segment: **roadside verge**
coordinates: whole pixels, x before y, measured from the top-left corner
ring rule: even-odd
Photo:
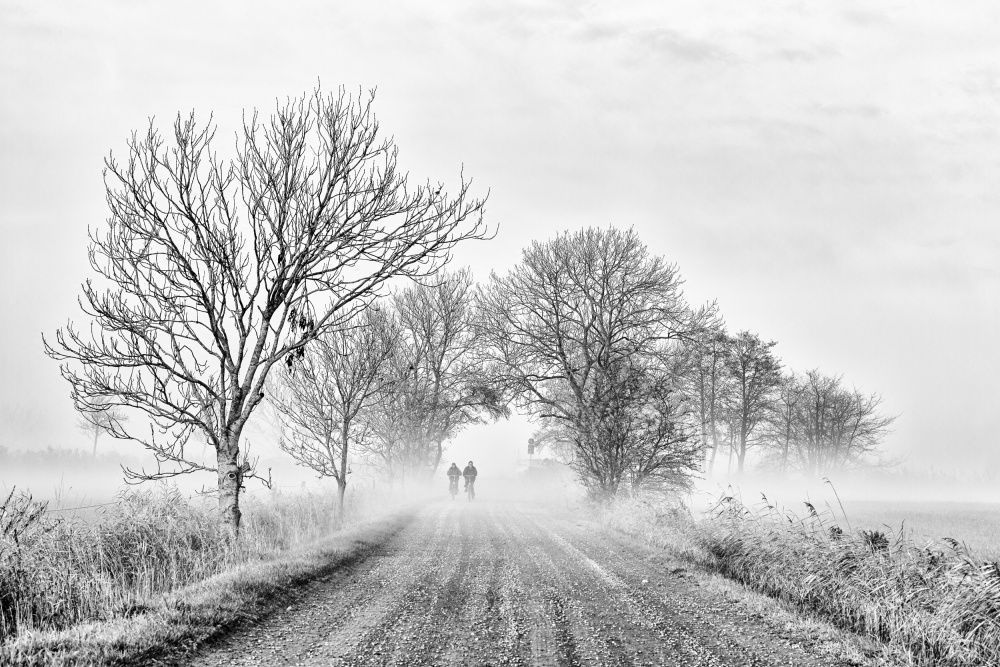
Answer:
[[[347,528],[306,547],[278,554],[269,559],[243,564],[205,580],[149,601],[149,607],[133,616],[78,625],[62,631],[29,632],[0,645],[0,664],[24,667],[63,665],[125,665],[178,664],[204,644],[238,626],[255,622],[299,599],[310,582],[344,572],[384,546],[413,519],[416,509],[397,511],[368,523]]]

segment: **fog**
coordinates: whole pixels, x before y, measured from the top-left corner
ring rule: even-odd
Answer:
[[[364,489],[404,491],[409,496],[421,498],[447,497],[448,481],[445,472],[452,460],[462,467],[473,460],[479,472],[476,488],[477,498],[508,499],[546,503],[578,502],[584,493],[568,469],[543,455],[529,458],[526,443],[533,427],[525,420],[514,419],[470,428],[447,446],[439,469],[433,477],[410,475],[392,486],[385,481],[385,473],[359,453],[352,454],[347,492]],[[67,447],[21,450],[0,448],[0,491],[5,495],[15,489],[30,493],[37,500],[48,501],[52,510],[64,511],[112,502],[117,494],[133,486],[126,483],[122,469],[156,471],[155,459],[138,444],[118,441],[106,436],[99,438],[96,457],[85,435],[81,435]],[[273,493],[293,493],[300,491],[337,493],[334,480],[319,478],[314,471],[299,465],[277,446],[277,434],[266,419],[255,419],[246,436],[258,476],[271,480],[270,490],[258,479],[248,480],[242,494],[258,497]],[[162,484],[173,485],[192,498],[213,491],[216,484],[214,473],[200,471],[181,475],[159,482],[142,482],[139,487],[147,488]],[[211,464],[212,450],[193,441],[190,449],[201,454],[194,459]]]
[[[882,469],[848,471],[823,478],[785,477],[749,473],[741,478],[719,474],[713,477],[697,475],[693,492],[684,496],[695,511],[702,510],[724,495],[737,493],[749,504],[759,503],[764,496],[772,504],[799,511],[806,500],[819,507],[839,508],[838,499],[848,509],[856,503],[998,503],[997,474],[984,470],[978,473],[941,467],[913,469],[903,464]],[[436,477],[419,483],[421,493],[447,495],[446,469],[453,461],[461,467],[473,460],[479,472],[476,493],[495,498],[544,498],[545,502],[577,501],[583,492],[569,469],[553,460],[545,450],[530,458],[526,444],[535,426],[517,414],[510,419],[468,428],[447,445]],[[0,490],[7,494],[14,486],[58,508],[107,502],[126,487],[121,467],[155,470],[155,461],[141,446],[100,437],[96,457],[91,455],[91,446],[83,434],[68,447],[24,450],[0,449]],[[319,479],[315,472],[298,465],[277,447],[275,432],[259,419],[247,435],[259,475],[270,478],[274,492],[335,489],[331,481]],[[384,474],[358,453],[352,456],[348,489],[383,485]],[[213,490],[216,481],[213,473],[199,472],[174,477],[167,481],[191,495]],[[249,480],[244,492],[255,495],[269,492],[258,480]],[[408,478],[403,484],[418,487],[416,478]]]

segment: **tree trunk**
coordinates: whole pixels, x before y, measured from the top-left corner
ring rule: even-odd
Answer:
[[[712,451],[709,463],[709,477],[714,479],[714,468],[719,447],[718,433],[716,432],[714,421],[712,424]]]
[[[729,439],[729,446],[727,468],[727,478],[732,478],[732,468],[733,456],[735,447],[734,438],[732,434],[730,434]]]
[[[218,487],[220,519],[228,526],[232,537],[238,536],[241,517],[239,506],[239,495],[242,484],[242,473],[238,459],[239,450],[238,445],[238,435],[229,435],[220,441],[217,453]]]
[[[436,442],[436,454],[435,459],[431,473],[432,475],[436,474],[440,464],[443,454],[443,438],[439,438]]]
[[[99,432],[95,427],[94,436],[93,446],[93,450],[92,457],[96,458],[97,447],[99,434]]]
[[[338,484],[338,521],[342,524],[344,520],[344,505],[347,482],[346,478],[342,474],[342,478],[338,478],[337,482]]]
[[[341,429],[341,441],[340,474],[337,479],[338,485],[338,500],[339,518],[342,523],[344,517],[344,499],[347,482],[348,467],[348,448],[350,427],[351,419],[344,419]]]
[[[744,471],[744,466],[747,448],[747,435],[744,430],[741,429],[740,440],[740,446],[738,454],[737,473],[738,477],[742,478]]]

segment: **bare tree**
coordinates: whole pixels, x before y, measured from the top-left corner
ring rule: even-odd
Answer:
[[[509,384],[515,388],[520,401],[538,420],[560,422],[561,439],[573,441],[575,452],[572,464],[581,478],[599,497],[613,496],[629,469],[627,452],[621,451],[624,442],[608,437],[608,400],[619,390],[615,383],[628,377],[623,369],[636,368],[655,356],[665,342],[688,335],[698,326],[683,298],[676,267],[650,254],[634,232],[609,228],[566,233],[546,243],[535,242],[523,252],[522,262],[505,276],[491,275],[490,285],[481,294],[485,332],[494,358]]]
[[[728,341],[725,365],[733,386],[730,408],[732,414],[733,438],[737,455],[737,475],[743,474],[748,447],[754,444],[759,427],[765,423],[770,411],[774,393],[781,381],[781,364],[771,351],[776,342],[765,342],[757,335],[747,331],[742,331]]]
[[[429,284],[416,284],[397,293],[393,301],[400,328],[395,364],[397,380],[372,409],[382,414],[374,420],[379,424],[380,444],[375,450],[397,477],[408,470],[422,474],[432,474],[439,467],[445,443],[468,426],[508,414],[503,393],[484,364],[481,351],[484,330],[477,323],[474,296],[475,285],[470,271],[464,269],[454,273],[442,272]]]
[[[765,438],[770,441],[772,462],[783,475],[788,471],[792,444],[798,433],[798,418],[800,403],[803,399],[804,388],[802,379],[795,372],[783,374],[775,393],[771,407],[770,416],[765,426],[766,431]]]
[[[483,238],[482,201],[471,199],[464,178],[455,197],[446,195],[441,185],[409,186],[407,175],[397,172],[397,151],[391,139],[381,138],[371,107],[373,97],[355,102],[343,91],[330,95],[318,91],[280,105],[267,121],[246,116],[236,140],[236,159],[224,160],[214,151],[215,126],[198,127],[193,116],[176,120],[169,146],[152,124],[144,136],[132,134],[124,164],[109,156],[105,176],[110,215],[105,233],[91,230],[90,261],[102,284],[84,283],[82,309],[92,321],[87,332],[68,324],[46,348],[72,386],[77,409],[93,411],[101,400],[146,414],[148,431],[115,423],[111,435],[147,446],[157,458],[157,471],[130,471],[131,480],[158,478],[199,470],[216,472],[221,516],[236,534],[240,523],[239,493],[253,469],[239,443],[243,428],[264,397],[265,381],[273,366],[323,333],[336,328],[369,303],[391,277],[431,275],[448,260],[451,249],[463,239]],[[191,459],[184,447],[195,430],[203,433],[217,452],[215,467]]]
[[[371,434],[371,426],[362,415],[387,382],[386,366],[399,337],[399,328],[393,319],[377,306],[373,306],[343,327],[322,334],[302,350],[302,355],[289,356],[268,384],[270,400],[276,409],[282,430],[278,445],[299,463],[323,476],[332,477],[337,481],[340,516],[343,516],[344,498],[350,470],[349,454],[353,449],[364,446]]]
[[[91,410],[81,410],[81,418],[77,424],[78,428],[92,438],[93,446],[92,456],[96,457],[98,439],[102,434],[113,432],[115,423],[127,421],[127,417],[122,410],[109,404],[107,399],[99,399],[94,402],[98,409]]]
[[[692,337],[683,344],[683,371],[684,387],[697,417],[699,434],[706,461],[707,474],[712,475],[715,465],[725,424],[724,407],[729,401],[728,394],[731,390],[731,380],[727,373],[725,363],[729,340],[721,319],[701,317],[705,325],[692,333]]]
[[[687,398],[680,387],[682,358],[675,351],[667,349],[652,363],[633,366],[613,382],[606,398],[600,439],[607,444],[616,443],[623,454],[625,466],[633,491],[653,485],[683,488],[690,485],[694,474],[699,471],[702,452],[698,434],[696,417]]]
[[[800,398],[797,402],[793,462],[799,470],[812,475],[819,475],[872,464],[881,442],[896,418],[880,413],[881,397],[877,394],[865,394],[858,390],[843,388],[841,377],[826,376],[812,369],[802,379]]]

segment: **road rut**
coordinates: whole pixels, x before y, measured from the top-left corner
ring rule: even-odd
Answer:
[[[226,665],[556,665],[646,665],[755,667],[776,665],[821,666],[844,664],[786,640],[761,623],[740,613],[732,603],[704,590],[663,554],[621,535],[601,530],[595,523],[525,505],[458,501],[432,504],[418,512],[413,522],[364,560],[315,584],[299,602],[255,625],[231,633],[192,658],[192,666],[211,667]]]

